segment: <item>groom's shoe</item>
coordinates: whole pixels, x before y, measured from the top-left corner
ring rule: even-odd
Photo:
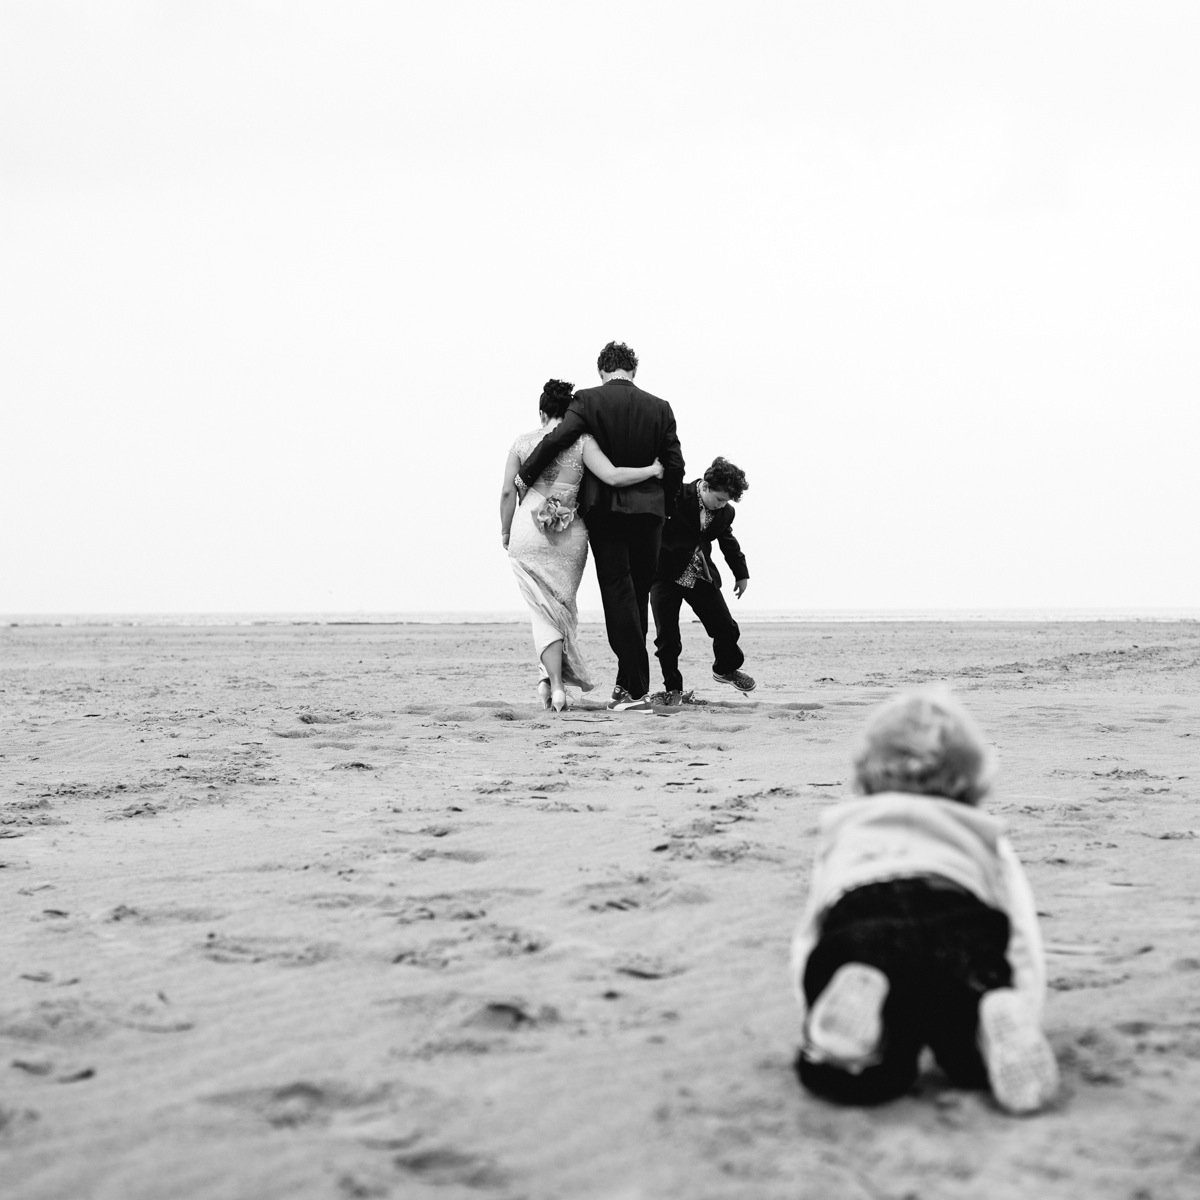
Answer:
[[[648,697],[634,698],[624,687],[618,686],[614,690],[612,700],[607,707],[612,711],[652,711],[652,706]]]

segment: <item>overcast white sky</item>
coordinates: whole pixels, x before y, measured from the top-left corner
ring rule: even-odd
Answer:
[[[751,479],[736,525],[751,566],[745,609],[1199,606],[1200,432],[1200,5],[1179,3],[778,0],[583,3],[529,0],[0,1],[0,612],[519,610],[520,601],[498,538],[497,498],[507,446],[535,422],[540,384],[553,375],[591,386],[597,350],[612,337],[636,347],[642,385],[673,403],[691,479],[721,452]],[[591,568],[581,605],[596,605]]]

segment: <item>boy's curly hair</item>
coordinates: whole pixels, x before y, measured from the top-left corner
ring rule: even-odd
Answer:
[[[735,465],[719,455],[704,473],[703,479],[712,490],[725,492],[733,502],[739,501],[749,485],[745,473]]]
[[[573,383],[550,378],[545,384],[539,402],[539,410],[552,419],[561,418],[566,412],[573,398]]]
[[[899,695],[884,704],[868,721],[862,747],[854,760],[857,788],[867,795],[890,791],[939,797],[977,806],[990,792],[994,758],[972,718],[946,687],[932,687]]]
[[[611,341],[604,346],[598,357],[597,366],[599,371],[609,373],[619,370],[626,370],[632,374],[636,373],[638,365],[638,359],[634,351],[624,343]]]

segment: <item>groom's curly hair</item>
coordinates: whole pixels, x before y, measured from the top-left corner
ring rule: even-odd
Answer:
[[[599,371],[608,373],[620,370],[626,370],[632,374],[637,372],[638,359],[634,351],[623,342],[608,342],[601,351],[597,361],[597,367]]]
[[[552,419],[561,418],[566,412],[573,397],[573,383],[556,379],[550,379],[545,383],[539,402],[539,410]]]

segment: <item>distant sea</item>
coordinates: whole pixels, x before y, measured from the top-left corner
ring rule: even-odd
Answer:
[[[127,613],[0,614],[0,625],[43,627],[191,627],[490,624],[524,624],[529,618],[520,610],[463,611],[432,610],[400,612],[337,612],[283,613],[279,612]],[[1105,608],[932,609],[742,610],[736,613],[739,623],[963,622],[1021,622],[1030,623],[1126,621],[1160,622],[1200,620],[1200,608],[1140,608]],[[582,610],[579,619],[585,624],[603,624],[603,612]]]

